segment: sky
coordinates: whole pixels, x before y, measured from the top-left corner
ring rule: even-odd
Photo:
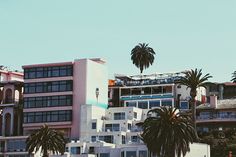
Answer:
[[[226,82],[231,80],[232,72],[236,70],[236,0],[171,0],[110,0],[0,0],[0,65],[8,66],[12,69],[22,70],[21,65],[71,61],[75,59],[88,58],[104,58],[107,62],[109,78],[113,78],[114,74],[118,74],[135,75],[140,73],[138,69],[133,65],[130,59],[130,51],[139,43],[148,43],[156,52],[154,64],[148,69],[144,70],[144,74],[173,72],[177,72],[194,68],[202,68],[204,74],[209,73],[214,77],[209,81],[222,82]]]

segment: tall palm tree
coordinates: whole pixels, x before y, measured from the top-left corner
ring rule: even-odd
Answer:
[[[212,77],[208,72],[206,75],[202,76],[202,69],[198,70],[197,68],[194,70],[192,69],[188,71],[183,72],[185,76],[180,79],[177,83],[187,86],[187,88],[190,88],[190,94],[191,98],[190,101],[190,105],[192,108],[192,118],[194,125],[195,130],[196,128],[196,103],[195,98],[197,94],[197,88],[201,87],[205,87],[206,89],[206,84],[209,82],[206,82],[208,79]]]
[[[66,141],[63,135],[64,134],[60,132],[50,128],[46,125],[43,125],[40,129],[36,131],[29,136],[26,141],[26,148],[30,155],[33,152],[38,152],[40,149],[41,147],[41,153],[43,153],[43,157],[48,157],[50,151],[54,154],[60,152],[58,153],[64,154],[65,149]]]
[[[134,65],[138,68],[140,69],[140,73],[142,74],[143,70],[147,68],[151,65],[153,64],[155,57],[154,58],[155,53],[154,50],[145,43],[140,43],[132,49],[131,54],[131,60],[132,60]]]
[[[188,151],[191,151],[189,146],[191,142],[192,143],[197,140],[197,135],[192,123],[191,118],[188,116],[179,114],[178,110],[174,108],[170,107],[163,107],[159,108],[153,109],[148,112],[151,116],[146,119],[143,123],[136,124],[143,128],[143,132],[140,134],[141,138],[147,146],[148,150],[152,153],[164,157],[175,157],[175,153],[179,157],[182,155],[185,156]]]
[[[234,82],[232,83],[236,83],[236,72],[235,70],[232,74],[232,80],[230,80]]]

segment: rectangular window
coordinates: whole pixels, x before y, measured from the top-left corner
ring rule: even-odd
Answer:
[[[139,142],[138,141],[138,137],[136,136],[131,136],[131,141],[135,143]]]
[[[80,154],[80,147],[71,147],[70,149],[70,153],[73,155]]]
[[[43,78],[54,77],[60,77],[69,76],[73,76],[73,66],[71,65],[66,65],[68,66],[63,66],[47,67],[42,67],[32,68],[28,68],[24,69],[24,78],[27,79]]]
[[[136,107],[136,102],[134,101],[129,101],[131,102],[126,102],[126,106],[129,107]]]
[[[137,112],[134,112],[134,118],[137,119]]]
[[[150,100],[149,103],[149,107],[150,109],[160,107],[160,100]]]
[[[162,100],[162,103],[161,101],[162,106],[172,106],[172,100]]]
[[[180,104],[180,109],[189,109],[189,103],[186,101],[181,101]]]
[[[71,106],[72,104],[72,95],[61,95],[59,96],[52,96],[36,97],[24,98],[24,108],[35,108],[46,107],[63,106]]]
[[[110,154],[108,153],[100,153],[100,157],[110,157]]]
[[[139,151],[139,157],[147,157],[147,151],[146,150],[143,150]]]
[[[126,139],[124,135],[122,135],[122,144],[126,144]]]
[[[138,157],[136,155],[136,151],[126,151],[126,157]]]
[[[24,93],[28,94],[35,93],[41,93],[54,92],[58,92],[71,91],[73,86],[72,84],[73,84],[72,80],[69,80],[65,81],[59,81],[45,82],[29,83],[25,83],[24,87],[25,89]]]
[[[91,140],[92,142],[96,142],[96,136],[91,136]]]
[[[63,111],[55,111],[39,112],[34,112],[24,113],[24,123],[34,123],[51,122],[59,122],[70,121],[72,120],[71,113],[72,115],[72,111],[70,110],[65,110]]]
[[[119,113],[114,113],[114,120],[125,120],[125,112],[121,112]]]
[[[96,122],[92,122],[92,129],[96,129]]]
[[[138,101],[138,108],[145,109],[149,108],[148,107],[148,102],[146,101]]]

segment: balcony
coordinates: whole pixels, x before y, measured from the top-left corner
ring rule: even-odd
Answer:
[[[7,106],[15,104],[18,104],[22,102],[22,100],[20,99],[5,99],[1,101],[0,106]]]
[[[173,93],[165,93],[161,94],[149,95],[135,95],[125,96],[121,96],[120,99],[124,101],[129,100],[136,100],[151,99],[156,99],[169,98],[173,98]]]
[[[214,115],[204,116],[197,116],[197,121],[196,121],[197,123],[212,122],[236,122],[236,115],[220,115],[212,114]]]

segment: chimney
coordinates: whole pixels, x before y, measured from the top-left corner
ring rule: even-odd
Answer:
[[[217,96],[213,95],[214,96],[210,96],[210,106],[214,108],[217,108]]]

